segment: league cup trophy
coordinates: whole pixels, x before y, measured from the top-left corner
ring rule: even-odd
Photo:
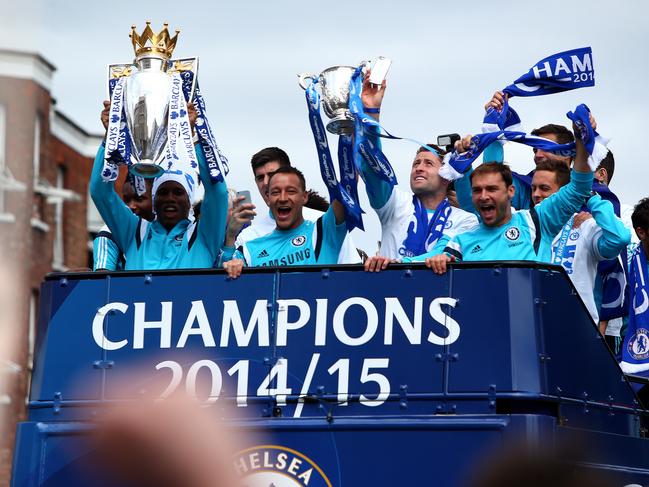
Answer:
[[[351,134],[353,130],[354,122],[348,108],[349,100],[349,84],[355,68],[350,66],[335,66],[324,70],[320,75],[305,73],[298,75],[299,79],[299,84],[302,89],[306,90],[308,86],[307,81],[316,82],[321,85],[322,101],[322,105],[325,113],[331,120],[326,124],[326,129],[333,134]]]
[[[179,137],[177,133],[169,133],[170,102],[180,93],[180,97],[189,95],[188,101],[193,98],[198,64],[198,58],[170,59],[177,42],[179,30],[171,38],[165,22],[163,29],[157,34],[153,31],[148,20],[145,28],[139,36],[134,25],[130,36],[135,53],[133,64],[109,64],[109,91],[111,98],[116,86],[115,80],[125,79],[121,104],[125,115],[126,131],[123,126],[119,128],[120,132],[128,132],[126,144],[130,143],[130,162],[130,170],[134,175],[147,178],[159,176],[165,170],[160,165],[165,159],[170,138]],[[172,89],[172,75],[192,70],[193,74],[190,89],[182,90]],[[171,118],[186,117],[186,110],[171,113]],[[112,99],[111,116],[116,103]]]

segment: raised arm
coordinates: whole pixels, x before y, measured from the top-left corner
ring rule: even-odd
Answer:
[[[103,165],[105,148],[103,142],[99,148],[93,164],[90,183],[90,191],[91,197],[97,208],[102,218],[108,227],[115,241],[124,254],[133,240],[139,219],[126,205],[119,196],[115,193],[114,186],[114,181],[104,182],[101,176]]]
[[[361,164],[361,169],[366,186],[369,201],[372,208],[379,209],[385,206],[392,193],[393,187],[379,176],[369,165],[367,161],[363,158]],[[375,111],[380,110],[386,87],[385,79],[381,87],[369,83],[369,72],[364,76],[362,92],[361,96],[364,108],[372,110],[367,114],[378,122],[380,118],[380,113]],[[368,135],[368,139],[377,147],[381,150],[381,143],[375,128],[370,128]]]
[[[609,201],[603,200],[599,195],[595,195],[588,200],[588,206],[595,221],[602,230],[602,234],[597,241],[597,248],[600,255],[605,259],[612,259],[618,256],[630,242],[631,238],[630,230],[625,227],[623,223],[615,214],[613,206]]]
[[[227,186],[225,182],[212,183],[209,176],[209,170],[207,164],[206,159],[200,144],[195,145],[199,168],[199,173],[204,189],[204,198],[201,207],[201,215],[198,225],[198,236],[210,251],[215,261],[224,242],[228,208],[228,199]]]

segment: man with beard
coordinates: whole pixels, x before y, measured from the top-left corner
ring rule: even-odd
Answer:
[[[450,205],[447,198],[448,182],[439,176],[439,170],[442,165],[443,150],[435,145],[429,144],[434,152],[425,147],[420,147],[415,156],[410,173],[410,191],[405,191],[398,186],[394,187],[379,177],[364,159],[361,167],[370,203],[376,212],[381,223],[382,233],[379,255],[382,259],[370,258],[366,263],[366,269],[373,267],[372,262],[385,264],[386,259],[397,259],[416,256],[431,251],[435,246],[441,252],[447,240],[457,234],[476,228],[478,224],[475,215]],[[386,82],[379,86],[369,83],[369,73],[363,81],[362,101],[367,113],[378,121],[380,109],[385,91]],[[380,147],[379,137],[374,137],[374,144]]]
[[[497,163],[485,163],[474,170],[470,177],[473,204],[482,220],[478,229],[455,236],[449,241],[443,253],[426,259],[426,265],[439,274],[446,272],[448,261],[507,260],[527,260],[545,262],[551,262],[551,243],[568,219],[580,209],[591,193],[593,174],[588,165],[588,154],[582,142],[577,139],[575,160],[569,183],[530,210],[513,211],[512,206],[515,190],[511,171],[508,166]],[[470,143],[470,135],[457,143],[456,147],[459,152],[468,148]],[[591,116],[591,123],[596,126]]]

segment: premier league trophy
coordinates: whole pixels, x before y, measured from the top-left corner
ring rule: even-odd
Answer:
[[[139,36],[134,25],[130,35],[135,53],[134,63],[109,65],[109,92],[111,96],[111,106],[107,144],[108,149],[111,135],[116,139],[119,132],[119,142],[113,141],[111,149],[118,151],[123,158],[130,159],[122,162],[130,163],[130,170],[134,175],[147,178],[159,176],[165,168],[160,165],[165,159],[170,141],[175,146],[187,114],[185,100],[178,100],[185,96],[189,102],[193,98],[198,64],[198,58],[170,59],[177,42],[179,30],[171,38],[165,22],[163,29],[157,34],[153,31],[148,20],[145,28]],[[183,90],[173,85],[173,76],[190,70],[194,75],[190,77],[183,76]],[[173,124],[175,132],[169,133],[170,120]],[[188,89],[184,79],[190,79]],[[128,150],[123,149],[126,144],[130,146]],[[125,82],[117,83],[123,77]],[[180,121],[179,125],[175,123],[175,119]],[[173,106],[170,114],[170,102]],[[121,120],[124,113],[126,120]]]
[[[300,87],[306,90],[308,86],[307,80],[311,80],[311,83],[317,82],[321,86],[322,98],[322,104],[325,113],[331,120],[326,124],[326,129],[333,134],[351,134],[353,130],[354,122],[348,108],[349,102],[349,86],[351,78],[355,68],[351,66],[335,66],[325,70],[319,75],[305,73],[298,75]]]

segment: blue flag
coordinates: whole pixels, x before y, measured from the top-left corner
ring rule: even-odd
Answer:
[[[645,376],[649,375],[649,286],[647,280],[647,261],[643,246],[641,243],[634,252],[630,262],[629,281],[630,292],[629,317],[627,332],[623,343],[621,368],[626,373],[638,374]]]
[[[557,93],[578,88],[595,86],[595,81],[591,47],[586,47],[552,55],[536,63],[528,72],[517,79],[503,90],[507,94],[511,97],[516,96],[537,96]]]

